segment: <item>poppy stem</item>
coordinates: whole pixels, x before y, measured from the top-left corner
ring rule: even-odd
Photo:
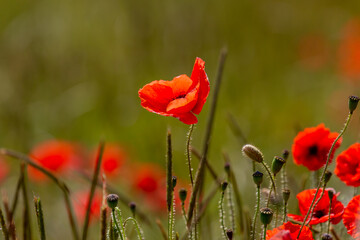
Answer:
[[[235,214],[233,201],[232,192],[232,187],[233,187],[231,183],[231,171],[230,173],[229,171],[227,180],[229,183],[229,188],[227,192],[227,197],[229,212],[230,212],[229,214],[230,224],[232,228],[233,233],[235,233]]]
[[[167,177],[167,197],[168,217],[168,236],[169,240],[173,239],[172,235],[173,233],[172,225],[173,227],[173,189],[174,191],[173,185],[172,178],[173,180],[172,169],[172,148],[171,137],[171,133],[170,129],[168,129],[167,136],[167,153],[166,157]]]
[[[346,130],[348,126],[352,116],[352,115],[351,111],[348,116],[344,126],[340,133],[333,143],[331,147],[327,156],[327,160],[324,169],[320,178],[318,186],[311,204],[305,217],[304,221],[303,221],[298,234],[297,239],[298,239],[305,224],[312,208],[316,199],[316,197],[323,181],[324,179],[325,173],[327,169],[330,162],[330,158],[333,152],[335,145],[337,142],[339,140]]]
[[[31,233],[31,226],[29,208],[30,210],[29,204],[27,190],[26,175],[27,165],[26,163],[22,163],[21,166],[21,174],[23,175],[22,180],[22,192],[24,205],[23,220],[23,236],[24,240],[30,239],[32,238]]]
[[[265,162],[263,161],[261,162],[268,174],[270,178],[271,182],[270,194],[268,195],[270,196],[272,188],[274,188],[274,192],[276,196],[276,190],[274,177],[272,173],[271,173],[269,168]]]
[[[164,240],[168,240],[168,238],[164,227],[159,219],[156,219],[156,224],[157,224],[164,239]]]
[[[331,210],[332,202],[333,198],[330,198],[329,201],[329,212],[328,216],[329,220],[328,218],[328,223],[327,234],[329,234],[330,230],[331,220],[330,222],[331,218],[330,215],[331,217]]]
[[[118,224],[115,213],[115,209],[116,208],[112,209],[112,214],[113,222],[114,222],[119,235],[120,235],[120,239],[123,240],[122,232]],[[121,223],[120,221],[120,225],[122,225]]]
[[[308,220],[305,221],[307,221],[306,225],[308,225],[310,222],[313,216],[313,213],[318,203],[319,203],[323,196],[325,192],[326,187],[326,183],[324,183],[321,195],[320,196],[315,203],[312,210],[310,214],[310,216]]]
[[[43,212],[40,198],[38,197],[34,197],[34,202],[36,214],[37,218],[38,226],[40,234],[40,238],[41,240],[45,240],[46,239],[44,223]]]
[[[187,162],[188,164],[190,179],[192,188],[194,184],[193,179],[193,171],[191,161],[191,145],[192,135],[194,127],[194,125],[193,123],[190,127],[187,138],[186,149]]]
[[[266,234],[267,228],[267,224],[264,224],[264,229],[263,240],[266,240]]]
[[[104,240],[106,240],[106,236],[107,220],[106,222],[107,218],[107,209],[105,205],[104,204],[101,208],[101,221],[100,219],[101,238],[99,239]]]
[[[220,88],[225,61],[227,53],[227,49],[223,48],[220,54],[219,62],[216,80],[214,89],[214,93],[208,119],[205,135],[204,142],[203,150],[201,158],[195,177],[194,185],[193,190],[191,194],[189,206],[188,211],[188,219],[187,224],[190,228],[193,218],[194,210],[195,209],[196,201],[202,180],[205,163],[207,160],[207,156],[210,143],[212,129],[215,116],[215,112],[217,103],[218,96]]]
[[[256,195],[257,197],[256,210],[253,217],[252,230],[252,240],[255,240],[256,230],[256,223],[257,215],[259,214],[260,204],[260,200],[261,196],[260,191],[260,185],[257,186],[257,191]]]
[[[96,160],[94,172],[91,186],[88,200],[87,204],[86,213],[83,231],[82,239],[85,240],[87,239],[87,235],[89,224],[91,208],[92,201],[95,193],[96,185],[98,181],[98,177],[100,172],[102,160],[103,152],[104,152],[105,144],[103,141],[101,141],[98,148],[97,158]]]
[[[127,222],[132,221],[134,224],[138,235],[138,239],[140,240],[144,240],[145,239],[141,228],[140,227],[136,219],[132,217],[127,218],[124,222],[124,227],[126,227]]]
[[[5,220],[3,213],[0,207],[0,221],[1,227],[4,237],[5,240],[9,240],[9,235]]]
[[[225,216],[225,212],[223,206],[225,191],[226,190],[222,190],[220,199],[219,204],[219,208],[220,222],[220,226],[222,231],[223,237],[226,240],[227,240],[227,237],[225,224],[224,220]]]

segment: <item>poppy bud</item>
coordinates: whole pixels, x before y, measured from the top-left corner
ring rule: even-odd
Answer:
[[[129,205],[129,207],[133,215],[134,216],[135,216],[136,208],[136,203],[134,202],[130,202]]]
[[[252,176],[253,176],[253,180],[255,184],[256,184],[259,188],[263,180],[263,173],[262,173],[258,171],[257,171],[255,172],[254,172]]]
[[[328,183],[332,175],[332,172],[327,170],[324,175],[324,182],[325,184]]]
[[[282,192],[284,202],[287,203],[289,199],[290,195],[290,190],[288,189],[284,189]]]
[[[228,185],[228,182],[224,181],[221,185],[221,188],[223,192],[225,191]]]
[[[352,115],[353,111],[357,108],[358,103],[360,99],[359,97],[355,96],[349,96],[349,110]]]
[[[282,167],[285,163],[285,160],[283,158],[276,156],[275,156],[272,163],[271,169],[274,175],[274,176],[280,171]]]
[[[230,172],[230,163],[228,162],[226,162],[224,166],[224,168],[227,174],[231,173]]]
[[[285,161],[287,160],[289,155],[289,151],[286,149],[284,150],[283,151],[282,156]]]
[[[179,191],[179,197],[182,203],[186,200],[187,194],[187,190],[183,188],[182,187]]]
[[[172,185],[173,189],[176,187],[177,183],[177,177],[176,176],[172,176]]]
[[[333,239],[331,235],[326,233],[324,233],[321,238],[323,240],[332,240]]]
[[[269,208],[264,208],[260,209],[260,219],[262,223],[266,226],[266,225],[270,224],[273,216],[273,211]]]
[[[328,190],[328,194],[330,201],[332,200],[334,195],[334,191],[332,190]]]
[[[245,155],[254,161],[259,162],[257,163],[262,163],[264,158],[262,153],[259,149],[252,145],[248,144],[247,144],[243,146],[242,151]]]
[[[226,234],[229,240],[232,240],[233,238],[233,230],[231,229],[227,229],[226,232]]]
[[[114,209],[116,208],[114,207],[117,207],[119,197],[117,196],[119,195],[113,194],[109,194],[107,197],[107,203],[109,207],[109,208]]]

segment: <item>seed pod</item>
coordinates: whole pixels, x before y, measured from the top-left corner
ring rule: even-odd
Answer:
[[[114,209],[117,207],[119,197],[117,196],[119,195],[113,194],[109,194],[106,199],[107,199],[107,203],[109,207],[109,208]]]
[[[186,200],[187,194],[187,190],[183,188],[182,187],[179,191],[179,197],[182,203]]]
[[[350,113],[354,113],[353,112],[357,107],[358,103],[360,99],[359,97],[355,96],[349,96],[349,109]]]
[[[272,163],[271,169],[274,175],[274,176],[280,171],[282,167],[285,163],[285,160],[283,158],[276,156],[275,156]]]
[[[289,199],[290,195],[290,190],[288,189],[284,189],[282,192],[284,202],[287,203]]]
[[[248,144],[247,144],[243,146],[242,151],[245,155],[254,161],[259,163],[263,162],[264,157],[263,156],[262,152],[259,149],[252,145]]]
[[[272,209],[268,208],[264,208],[260,209],[260,219],[263,224],[266,225],[270,224],[273,216],[273,212]]]
[[[332,240],[333,239],[331,235],[326,233],[324,233],[321,238],[323,240]]]
[[[253,176],[253,180],[255,184],[259,187],[260,187],[260,186],[263,181],[263,173],[262,173],[258,171],[257,171],[255,172],[254,172],[252,176]]]
[[[324,175],[324,182],[325,184],[328,183],[332,175],[332,172],[327,170],[326,171]]]
[[[331,190],[328,190],[328,195],[330,200],[332,200],[334,195],[335,194],[333,190],[329,189]]]
[[[289,155],[289,151],[286,149],[284,149],[282,155],[283,159],[286,161],[287,160]]]
[[[228,182],[224,181],[221,185],[222,191],[225,191],[228,185]]]
[[[231,229],[227,229],[226,232],[226,234],[229,240],[232,240],[233,238],[233,230]]]
[[[173,189],[176,187],[177,183],[177,177],[176,176],[172,176],[172,185]]]
[[[135,216],[136,210],[136,203],[134,202],[130,202],[129,205],[129,207],[133,215],[134,216]]]

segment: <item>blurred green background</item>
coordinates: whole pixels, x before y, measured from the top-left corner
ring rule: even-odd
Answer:
[[[333,131],[340,131],[347,113],[347,97],[352,94],[359,94],[359,81],[346,81],[339,71],[339,48],[347,22],[357,17],[360,1],[253,1],[249,0],[233,1],[167,1],[163,0],[143,1],[95,0],[31,1],[15,1],[0,2],[0,146],[14,149],[27,153],[36,143],[53,138],[77,141],[93,148],[101,139],[111,142],[119,142],[126,146],[134,161],[155,162],[164,165],[166,131],[170,127],[173,135],[175,174],[188,181],[184,155],[187,126],[176,119],[152,114],[141,107],[137,91],[145,84],[158,79],[170,80],[176,76],[184,73],[190,75],[195,57],[204,59],[211,86],[213,88],[220,48],[227,46],[228,52],[212,138],[209,161],[220,171],[223,165],[222,151],[229,153],[238,174],[238,183],[252,210],[251,201],[255,195],[251,181],[251,165],[241,154],[241,144],[229,128],[227,117],[230,112],[234,116],[249,141],[261,149],[268,160],[286,148],[291,149],[292,141],[298,130],[317,125],[322,122]],[[212,90],[210,96],[201,114],[193,136],[193,145],[201,149]],[[356,112],[339,152],[359,138],[359,116]],[[290,163],[288,167],[293,173],[293,180],[300,182],[306,169]],[[68,225],[64,224],[62,233],[53,224],[48,223],[57,234],[69,236]],[[160,234],[154,226],[148,239],[155,239]],[[332,183],[340,188],[346,186],[337,179]],[[15,184],[1,186],[11,192]],[[218,223],[216,207],[213,216],[214,223]],[[62,199],[55,203],[62,209]],[[293,207],[298,204],[292,195]],[[352,191],[344,188],[343,193]],[[50,205],[44,201],[44,208]],[[55,217],[49,213],[47,217]]]

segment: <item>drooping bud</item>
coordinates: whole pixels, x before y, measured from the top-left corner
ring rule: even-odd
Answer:
[[[173,189],[176,187],[177,183],[177,177],[176,176],[172,176],[172,185]]]
[[[333,239],[331,235],[326,233],[324,233],[321,238],[323,240],[332,240]]]
[[[282,156],[285,161],[287,160],[289,155],[289,151],[286,149],[284,149],[282,153]]]
[[[329,181],[332,175],[332,172],[328,170],[326,170],[324,176],[324,182],[326,185]]]
[[[289,199],[290,195],[290,190],[288,189],[284,189],[282,192],[284,202],[287,203]]]
[[[117,207],[119,197],[117,196],[119,195],[113,194],[109,194],[106,199],[107,199],[107,203],[109,207],[109,208],[114,209]]]
[[[225,181],[223,183],[222,181],[221,188],[223,192],[226,190],[226,189],[228,185],[228,183],[229,182]]]
[[[136,210],[136,203],[134,202],[130,202],[129,205],[129,207],[131,211],[133,216],[135,216]]]
[[[266,225],[270,224],[273,216],[273,212],[272,209],[268,208],[264,208],[260,209],[260,219],[263,224]]]
[[[264,159],[262,152],[257,148],[255,146],[248,144],[247,144],[243,146],[242,151],[245,155],[254,161],[260,163],[262,163]]]
[[[233,230],[231,229],[227,229],[226,232],[226,234],[229,240],[232,240],[233,238]]]
[[[183,188],[182,187],[179,191],[179,197],[182,203],[186,200],[187,194],[187,190]]]
[[[276,156],[275,156],[272,163],[271,169],[274,175],[274,176],[280,171],[282,167],[285,163],[286,162],[283,158]]]
[[[253,176],[253,180],[255,184],[256,184],[259,188],[263,180],[263,173],[262,173],[258,171],[257,171],[255,172],[254,172],[252,176]]]
[[[349,96],[349,110],[352,115],[353,111],[357,108],[358,103],[360,99],[359,97],[355,96]]]
[[[329,191],[328,189],[328,194],[330,201],[332,200],[335,193],[334,194],[334,190],[330,189]]]

